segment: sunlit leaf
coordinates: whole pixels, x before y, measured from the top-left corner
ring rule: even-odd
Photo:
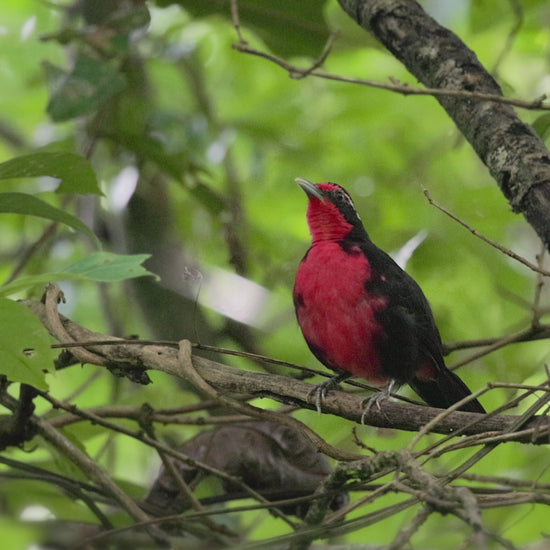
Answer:
[[[76,281],[115,282],[142,276],[155,276],[141,265],[150,256],[146,254],[134,255],[121,255],[105,252],[95,252],[57,272],[53,272],[19,277],[7,285],[0,287],[0,296],[8,296],[39,285],[45,285],[53,281],[69,280]]]
[[[74,274],[90,280],[106,282],[115,282],[127,279],[149,275],[153,275],[151,272],[144,268],[141,264],[151,256],[147,254],[123,255],[106,252],[95,252],[76,262],[65,268],[60,274]]]

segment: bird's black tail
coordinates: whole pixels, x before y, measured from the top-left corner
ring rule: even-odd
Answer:
[[[432,379],[428,379],[417,377],[413,378],[409,383],[412,388],[428,405],[439,408],[447,408],[471,394],[471,392],[464,382],[455,374],[447,368],[443,367],[438,369],[436,378]],[[466,412],[487,413],[477,399],[473,399],[458,409]]]

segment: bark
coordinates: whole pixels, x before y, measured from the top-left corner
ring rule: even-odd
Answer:
[[[194,367],[204,381],[224,395],[242,394],[251,397],[266,397],[301,408],[316,409],[310,398],[313,385],[289,377],[245,371],[202,358],[193,354],[191,359]],[[169,346],[129,344],[125,341],[111,336],[93,332],[63,316],[59,315],[65,337],[78,342],[107,341],[122,343],[114,345],[86,345],[92,363],[122,372],[134,369],[156,370],[178,378],[182,376],[177,350]],[[507,441],[541,444],[550,444],[550,421],[545,415],[526,418],[516,416],[490,415],[455,411],[436,421],[429,431],[434,433],[477,436],[476,445]],[[375,427],[414,431],[419,431],[441,414],[444,410],[434,408],[385,400],[380,407],[372,406],[364,412],[364,397],[339,391],[330,391],[323,403],[323,412]],[[34,312],[53,336],[60,340],[59,331],[42,302],[26,300],[24,304]],[[74,353],[85,348],[70,348]],[[518,430],[518,420],[521,424]]]
[[[511,106],[498,103],[462,97],[441,97],[437,99],[487,167],[515,212],[522,213],[550,251],[550,155],[544,143],[530,126],[521,121]],[[502,95],[500,87],[471,50],[454,33],[440,25],[413,0],[339,0],[340,5],[361,27],[370,32],[424,85],[431,88],[441,88]]]

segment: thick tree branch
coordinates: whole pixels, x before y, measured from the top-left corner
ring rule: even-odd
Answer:
[[[483,434],[483,443],[495,435],[504,440],[546,444],[550,442],[550,420],[544,416],[537,416],[524,423],[520,432],[508,433],[521,416],[495,416],[461,412],[444,413],[439,409],[395,402],[386,399],[380,408],[372,407],[364,416],[364,422],[372,426],[417,431],[438,416],[443,416],[432,428],[432,432],[444,434],[454,434],[458,432],[467,435]],[[308,400],[313,385],[288,377],[245,371],[224,365],[193,355],[192,360],[193,366],[206,383],[224,394],[237,393],[258,397],[266,397],[302,408],[315,409],[315,405]],[[156,370],[181,378],[181,365],[178,359],[178,350],[165,346],[116,344],[90,346],[92,352],[104,358],[106,365],[117,364],[119,369],[149,369]],[[336,415],[360,423],[363,411],[363,397],[339,391],[331,391],[327,396],[322,408],[325,413]],[[64,317],[60,316],[65,332],[78,341],[95,340],[111,340],[116,343],[116,338],[93,332]],[[55,336],[55,332],[49,324],[44,303],[35,301],[24,301],[25,305],[39,317],[48,330]]]
[[[522,213],[550,250],[550,156],[545,145],[530,126],[520,120],[511,106],[488,101],[478,101],[461,97],[437,96],[437,99],[486,165],[515,211]],[[420,81],[427,87],[469,91],[502,95],[501,89],[493,78],[481,64],[474,53],[453,33],[440,25],[424,11],[415,0],[339,0],[340,5],[358,24],[371,33]]]

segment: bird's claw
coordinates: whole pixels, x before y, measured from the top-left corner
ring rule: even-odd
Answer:
[[[350,374],[346,373],[340,373],[317,385],[308,393],[307,400],[309,402],[313,402],[319,415],[322,413],[322,405],[328,392],[339,387],[340,382],[350,377]],[[314,401],[311,399],[314,395]]]
[[[362,401],[361,406],[363,410],[362,411],[360,422],[363,426],[365,422],[365,418],[371,409],[374,404],[379,411],[386,416],[381,406],[381,402],[389,398],[396,382],[392,380],[388,386],[382,390],[374,393],[369,396]]]
[[[380,402],[387,399],[388,395],[385,391],[380,391],[372,394],[366,398],[361,402],[362,411],[360,423],[363,425],[365,424],[365,418],[373,406],[374,404],[380,413],[382,410]]]
[[[307,397],[307,401],[315,404],[317,412],[320,415],[322,411],[322,405],[325,399],[327,394],[330,390],[335,388],[337,385],[332,378],[331,378],[317,385],[308,393]]]

